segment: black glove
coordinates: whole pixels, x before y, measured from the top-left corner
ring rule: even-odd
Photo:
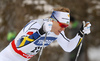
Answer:
[[[41,35],[45,34],[45,33],[43,29],[43,24],[42,26],[39,30],[39,32]]]

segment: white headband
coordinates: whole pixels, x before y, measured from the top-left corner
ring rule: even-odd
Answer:
[[[57,11],[53,11],[51,17],[52,18],[57,20],[62,23],[66,23],[69,24],[70,22],[70,17],[69,13],[65,12]]]

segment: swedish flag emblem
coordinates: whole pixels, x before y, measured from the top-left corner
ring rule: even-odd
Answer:
[[[20,43],[18,47],[21,47],[28,44],[33,41],[34,41],[34,39],[30,39],[28,35],[27,37],[22,37],[24,38],[20,39]]]

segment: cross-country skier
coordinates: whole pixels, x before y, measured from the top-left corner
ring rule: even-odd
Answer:
[[[45,36],[45,33],[47,33],[46,42],[45,40],[44,47],[46,47],[51,43],[56,40],[57,40],[57,41],[64,51],[69,52],[70,52],[78,46],[81,41],[84,34],[89,34],[90,32],[90,28],[91,24],[89,22],[87,23],[84,22],[82,26],[77,34],[73,39],[69,39],[65,36],[64,32],[65,28],[67,28],[69,26],[70,22],[70,10],[67,8],[62,7],[54,9],[50,18],[44,19],[31,20],[19,33],[16,37],[5,49],[0,52],[0,61],[27,61],[32,57],[34,56],[41,50]]]

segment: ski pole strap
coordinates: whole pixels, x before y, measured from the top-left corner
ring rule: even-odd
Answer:
[[[29,59],[35,55],[30,55],[26,54],[20,50],[17,50],[15,43],[15,41],[14,39],[11,43],[11,45],[14,51],[23,57]]]

